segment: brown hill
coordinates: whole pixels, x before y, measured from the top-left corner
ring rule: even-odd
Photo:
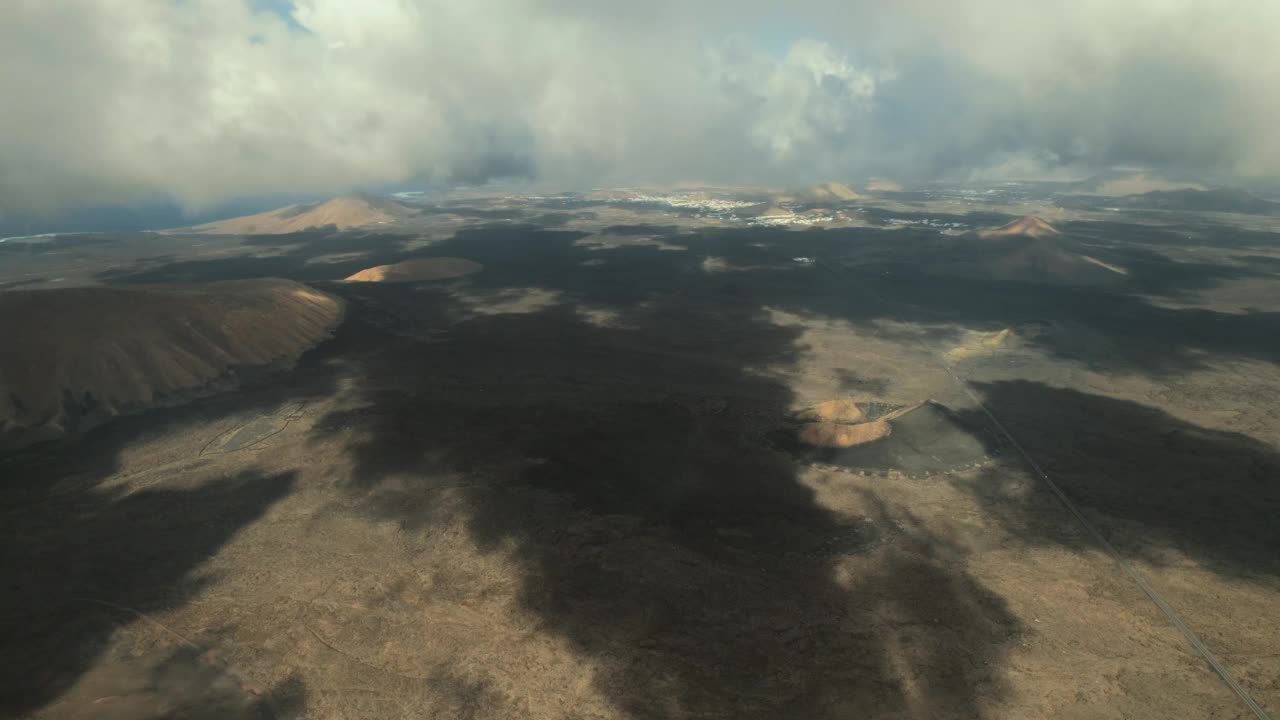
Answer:
[[[810,456],[819,460],[862,470],[895,470],[911,476],[922,476],[980,464],[990,456],[986,446],[992,439],[984,427],[934,402],[927,401],[916,405],[902,408],[884,415],[873,421],[854,424],[827,422],[805,424],[798,429],[798,439]]]
[[[989,242],[974,243],[972,239],[958,238],[952,240],[948,248],[940,248],[932,254],[929,271],[935,274],[974,276],[1004,281],[1067,285],[1113,285],[1123,283],[1129,272],[1124,268],[1075,251],[1071,243],[1050,224],[1039,218],[1027,216],[998,228],[979,231],[977,236]]]
[[[116,415],[158,405],[174,404],[195,394],[206,393],[232,380],[228,372],[236,368],[287,364],[327,336],[343,317],[343,305],[339,299],[293,281],[265,279],[182,286],[98,287],[0,292],[0,333],[8,340],[0,351],[0,447],[14,447],[86,427]]]
[[[830,200],[852,200],[859,199],[861,196],[846,185],[836,182],[828,182],[810,188],[808,195],[814,199],[821,201]]]
[[[801,421],[797,431],[797,438],[801,444],[815,448],[847,448],[882,439],[892,432],[886,418],[870,420],[860,406],[851,398],[843,398],[820,403],[795,413],[795,419]]]
[[[777,205],[769,205],[758,212],[756,216],[765,218],[782,217],[790,217],[795,215],[794,211]]]
[[[848,448],[882,439],[891,434],[891,426],[884,420],[850,424],[835,422],[812,422],[803,424],[798,431],[798,439],[805,445],[818,448]]]
[[[1015,345],[1018,340],[1018,335],[1013,328],[1006,328],[1000,331],[990,332],[967,331],[956,345],[944,353],[945,357],[952,361],[956,361],[996,354]]]
[[[268,212],[224,220],[182,229],[183,232],[195,232],[213,234],[284,234],[331,226],[343,230],[399,222],[413,215],[412,209],[391,200],[362,195],[335,198],[319,204],[294,205]]]
[[[1046,221],[1040,218],[1032,216],[1025,216],[998,228],[981,230],[978,234],[984,238],[1022,236],[1027,236],[1037,238],[1060,236],[1059,231]]]
[[[356,282],[417,282],[452,278],[471,274],[483,269],[483,265],[466,259],[449,257],[431,257],[407,260],[398,263],[367,268],[349,276],[344,280]]]
[[[1009,281],[1047,283],[1069,285],[1109,285],[1123,283],[1126,273],[1114,266],[1099,263],[1092,258],[1079,254],[1050,238],[1019,237],[1011,239],[969,264],[961,264],[957,269],[967,269],[989,278]]]
[[[1060,238],[1016,235],[991,237],[981,241],[962,237],[948,238],[948,245],[935,247],[924,263],[924,271],[932,275],[970,277],[1008,282],[1070,286],[1112,286],[1128,282],[1126,269],[1074,251],[1068,242]]]
[[[801,411],[796,415],[797,419],[806,421],[825,422],[858,423],[867,419],[862,409],[851,399],[846,398],[823,402]]]
[[[1160,191],[1187,190],[1207,190],[1205,186],[1195,182],[1172,180],[1141,172],[1122,176],[1108,177],[1097,177],[1075,184],[1072,190],[1084,194],[1091,194],[1116,197]]]

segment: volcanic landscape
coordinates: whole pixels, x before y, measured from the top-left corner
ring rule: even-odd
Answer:
[[[20,236],[0,240],[0,437],[3,653],[0,716],[48,718],[1171,718],[1253,718],[1212,662],[1273,716],[1280,712],[1280,208],[1199,189],[1109,197],[1025,184],[980,189],[829,184],[804,189],[654,188],[547,194],[489,191],[350,196],[165,232]]]

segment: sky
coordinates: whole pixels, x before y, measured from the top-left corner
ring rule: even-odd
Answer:
[[[518,182],[563,189],[684,181],[776,185],[883,177],[907,183],[935,180],[1072,179],[1116,167],[1141,168],[1173,176],[1273,182],[1280,176],[1280,0],[893,0],[360,0],[4,0],[0,13],[0,213],[171,200],[195,212],[237,198],[277,194],[337,194],[354,188]]]

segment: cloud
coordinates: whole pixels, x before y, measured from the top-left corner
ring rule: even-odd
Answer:
[[[194,208],[230,198],[277,192],[339,192],[352,187],[416,181],[473,183],[508,177],[564,187],[685,179],[775,183],[882,176],[905,180],[1084,173],[1119,164],[1161,171],[1243,178],[1280,177],[1280,140],[1271,127],[1280,107],[1280,4],[1266,0],[1161,0],[1049,2],[1030,0],[943,1],[795,0],[785,8],[758,0],[686,2],[621,0],[296,0],[78,0],[9,0],[0,14],[0,208],[55,208],[171,196]]]

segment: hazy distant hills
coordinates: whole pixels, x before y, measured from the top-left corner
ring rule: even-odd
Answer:
[[[225,218],[249,215],[292,204],[315,201],[316,197],[284,196],[277,195],[236,201],[194,212],[175,203],[161,201],[134,206],[77,208],[53,214],[16,210],[0,207],[0,238],[51,233],[152,231],[184,225],[201,224]]]
[[[322,227],[327,219],[339,224],[363,217],[372,225],[386,217],[376,217],[367,208],[383,208],[386,214],[400,217],[408,208],[392,199],[364,193],[326,200],[310,196],[273,196],[242,200],[195,212],[169,202],[159,202],[131,207],[98,207],[74,209],[51,215],[28,211],[13,211],[0,206],[0,238],[59,233],[159,231],[165,229],[201,228],[200,232],[216,232],[205,228],[226,227],[233,220],[246,220],[243,224],[260,223],[265,227],[285,227],[283,215],[293,211],[298,215],[292,224],[311,223]],[[227,230],[227,234],[250,234],[244,231]],[[270,234],[275,231],[260,231],[260,234]]]
[[[1098,174],[1086,179],[1062,184],[1058,189],[1065,194],[1081,194],[1110,196],[1114,197],[1136,195],[1160,191],[1189,190],[1205,190],[1207,186],[1193,181],[1172,179],[1144,172],[1111,171]]]
[[[844,184],[837,182],[827,182],[808,189],[805,195],[819,202],[840,202],[860,199],[861,195]]]
[[[1188,189],[1160,190],[1121,197],[1111,197],[1092,195],[1065,195],[1056,199],[1059,206],[1070,209],[1098,209],[1115,207],[1129,209],[1163,210],[1197,212],[1222,212],[1271,215],[1280,214],[1280,203],[1266,200],[1241,189],[1223,188],[1206,190]]]
[[[1244,190],[1234,189],[1215,189],[1202,191],[1188,190],[1156,191],[1126,198],[1127,204],[1132,207],[1173,210],[1231,212],[1254,214],[1273,214],[1280,210],[1280,204],[1260,198]]]
[[[379,225],[394,224],[408,219],[416,214],[414,210],[391,199],[361,194],[335,198],[321,203],[294,205],[258,214],[222,220],[177,230],[213,234],[286,234],[320,228],[342,230]]]

